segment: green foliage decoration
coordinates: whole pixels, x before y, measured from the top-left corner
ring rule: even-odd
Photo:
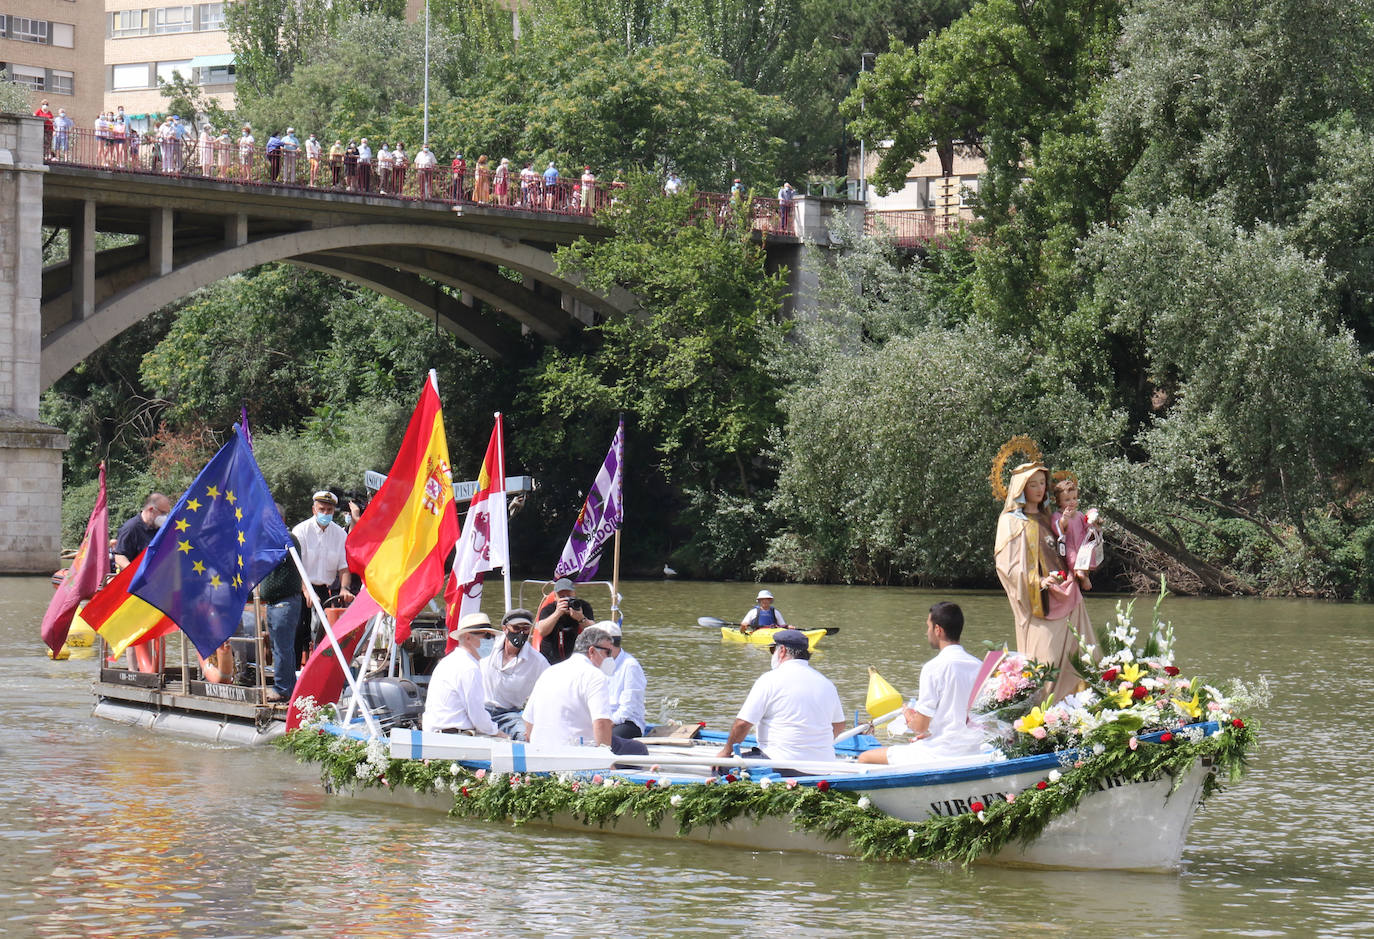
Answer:
[[[1167,743],[1141,742],[1134,750],[1122,743],[1095,756],[1088,750],[1066,753],[1064,771],[1052,771],[1036,786],[1015,795],[1014,801],[986,805],[982,811],[912,822],[885,815],[859,796],[810,784],[791,786],[778,778],[755,780],[724,777],[698,784],[634,783],[618,775],[577,775],[493,774],[446,760],[393,760],[361,741],[339,737],[314,726],[304,726],[286,735],[278,744],[302,762],[319,766],[323,784],[333,791],[368,789],[412,790],[424,794],[453,793],[451,816],[521,824],[571,816],[589,827],[615,826],[622,818],[635,818],[654,830],[670,822],[680,835],[740,819],[769,820],[832,840],[847,841],[853,853],[872,860],[922,860],[966,865],[1015,844],[1029,844],[1056,818],[1071,811],[1112,777],[1132,781],[1171,776],[1176,787],[1200,759],[1212,761],[1201,795],[1205,799],[1240,777],[1255,741],[1254,727],[1237,718],[1237,723],[1195,741],[1176,736]]]

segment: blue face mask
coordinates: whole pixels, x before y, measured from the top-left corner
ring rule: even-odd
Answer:
[[[327,527],[333,520],[333,513],[317,513],[315,516],[315,520],[320,527]]]
[[[495,637],[486,636],[482,638],[478,647],[478,658],[487,658],[491,653],[495,643]]]

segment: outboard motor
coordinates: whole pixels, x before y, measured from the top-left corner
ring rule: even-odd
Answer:
[[[423,699],[416,683],[405,678],[381,677],[364,680],[360,686],[362,699],[366,703],[383,730],[389,730],[393,727],[417,727],[423,711]],[[341,704],[341,709],[347,706]]]

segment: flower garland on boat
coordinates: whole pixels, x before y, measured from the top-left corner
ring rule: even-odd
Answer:
[[[281,745],[303,762],[318,764],[326,788],[407,788],[422,793],[452,793],[451,816],[520,823],[567,815],[599,828],[633,816],[655,830],[670,819],[680,834],[744,819],[778,818],[795,828],[833,840],[847,840],[854,853],[866,859],[970,863],[1016,842],[1029,843],[1055,818],[1071,810],[1111,778],[1134,780],[1170,775],[1176,788],[1200,758],[1212,767],[1202,788],[1202,800],[1240,777],[1255,741],[1254,726],[1239,713],[1263,702],[1268,687],[1261,682],[1257,693],[1238,684],[1230,699],[1211,686],[1180,678],[1172,664],[1172,628],[1157,619],[1143,646],[1131,621],[1132,607],[1119,608],[1115,620],[1098,632],[1103,658],[1091,668],[1090,688],[1073,703],[1039,705],[1017,721],[1011,738],[1002,743],[1007,754],[1058,752],[1060,765],[1025,790],[990,805],[974,802],[967,813],[912,822],[888,816],[857,795],[831,789],[828,781],[804,784],[770,775],[752,779],[747,771],[707,780],[704,784],[670,785],[665,778],[636,783],[616,773],[543,775],[494,773],[445,760],[390,759],[385,741],[364,742],[327,733],[320,725],[331,713],[309,708],[310,721],[283,738]],[[1218,722],[1210,734],[1193,719]],[[1088,662],[1095,650],[1084,648]]]

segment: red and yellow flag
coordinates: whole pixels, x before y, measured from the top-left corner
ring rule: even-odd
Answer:
[[[449,459],[435,372],[431,370],[388,478],[348,537],[346,551],[350,569],[362,575],[369,592],[383,610],[395,617],[402,628],[444,587],[444,563],[459,535]]]
[[[160,610],[128,592],[128,586],[140,564],[143,553],[136,558],[91,599],[78,615],[78,619],[99,633],[111,647],[111,654],[117,656],[130,646],[168,635],[177,628],[175,623]]]

